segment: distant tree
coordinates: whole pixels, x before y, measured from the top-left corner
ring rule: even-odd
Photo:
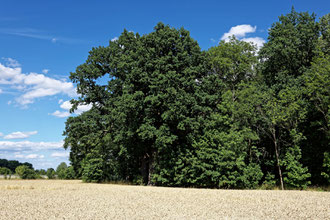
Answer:
[[[24,165],[30,168],[31,169],[33,169],[33,167],[31,163],[26,163],[28,162],[22,163],[18,162],[20,161],[12,160],[0,159],[0,167],[5,167],[11,170],[13,174],[14,172],[15,174],[15,170],[18,166],[23,165]]]
[[[54,179],[56,174],[55,170],[52,168],[48,168],[46,172],[46,174],[49,180],[50,179]]]
[[[63,163],[60,163],[56,169],[56,173],[59,179],[66,179],[66,174],[67,164],[65,162],[61,162]]]
[[[46,175],[46,170],[42,169],[38,170],[35,170],[37,174],[38,173],[40,175]]]
[[[11,174],[12,174],[11,170],[6,167],[0,167],[0,175],[4,175],[4,178],[7,179],[8,174],[10,179],[11,178]]]
[[[25,165],[20,165],[22,166],[18,166],[15,171],[18,176],[23,179],[35,179],[37,178],[36,174],[34,170]]]

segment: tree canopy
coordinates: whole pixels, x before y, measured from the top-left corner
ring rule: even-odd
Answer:
[[[76,71],[71,73],[70,79],[77,85],[78,99],[71,101],[73,105],[72,112],[81,104],[93,104],[91,110],[67,119],[64,133],[65,139],[64,147],[70,150],[71,171],[86,182],[127,181],[139,184],[170,186],[185,186],[223,188],[254,188],[260,185],[279,185],[283,188],[304,188],[310,184],[329,184],[329,71],[329,57],[327,45],[329,44],[329,15],[323,16],[318,23],[315,15],[306,12],[298,13],[293,8],[290,14],[279,16],[279,21],[274,23],[269,31],[268,42],[259,50],[255,45],[232,38],[228,42],[222,41],[217,46],[203,52],[197,43],[184,28],[177,29],[161,23],[156,25],[153,32],[142,36],[125,30],[116,41],[109,41],[109,46],[101,46],[92,49],[85,63],[77,67]]]

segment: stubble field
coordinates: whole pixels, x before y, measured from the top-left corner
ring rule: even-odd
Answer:
[[[330,219],[330,192],[292,191],[235,190],[190,189],[157,187],[131,186],[107,184],[87,184],[80,181],[45,180],[0,180],[0,219]]]

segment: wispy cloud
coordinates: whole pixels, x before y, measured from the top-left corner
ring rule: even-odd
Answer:
[[[68,157],[69,156],[69,152],[55,152],[51,154],[51,157]]]
[[[75,44],[86,43],[87,41],[79,39],[70,38],[57,36],[49,34],[39,30],[31,28],[0,28],[0,33],[10,35],[18,36],[23,37],[36,39],[43,40],[47,40],[53,43],[61,42],[64,43],[71,44]]]
[[[20,67],[21,66],[19,62],[16,60],[15,59],[2,57],[3,58],[1,59],[5,61],[5,65],[12,68]]]
[[[63,149],[63,141],[59,142],[41,142],[21,141],[17,142],[13,141],[0,141],[0,150],[3,151],[12,151],[17,152],[28,151],[47,150],[54,150]]]
[[[70,116],[70,113],[67,111],[62,111],[56,110],[56,111],[50,114],[51,115],[52,115],[59,118],[64,118]]]
[[[18,131],[19,132],[14,132],[3,137],[5,139],[24,139],[30,137],[32,135],[34,135],[38,133],[37,131],[26,132],[22,132]]]
[[[22,155],[24,154],[15,154],[14,158],[15,156],[15,158],[26,159],[40,159],[44,158],[44,155],[34,154]]]

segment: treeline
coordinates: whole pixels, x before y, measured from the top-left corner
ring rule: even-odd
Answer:
[[[68,165],[64,162],[58,165],[58,166],[55,171],[53,168],[48,168],[47,170],[41,169],[37,169],[35,170],[32,165],[32,164],[25,162],[26,163],[21,163],[15,160],[12,160],[0,159],[0,175],[3,175],[5,179],[9,179],[13,176],[11,175],[16,175],[20,177],[22,179],[42,179],[47,177],[49,179],[75,179],[75,174],[72,166],[66,166]]]
[[[299,13],[292,9],[291,13],[279,17],[269,30],[268,42],[260,49],[250,43],[239,41],[233,36],[229,42],[221,41],[218,46],[202,51],[197,43],[184,28],[176,29],[160,23],[155,27],[153,32],[142,36],[125,30],[117,40],[109,42],[109,46],[93,48],[89,53],[88,59],[71,74],[70,79],[77,84],[78,100],[72,100],[74,110],[81,104],[93,104],[92,109],[78,116],[67,118],[65,132],[65,148],[70,150],[70,160],[77,177],[89,182],[118,181],[127,181],[140,184],[171,186],[225,188],[254,188],[259,186],[289,188],[304,188],[309,185],[329,185],[330,158],[329,149],[330,126],[329,122],[330,90],[330,13],[317,20],[315,15],[305,12]]]

